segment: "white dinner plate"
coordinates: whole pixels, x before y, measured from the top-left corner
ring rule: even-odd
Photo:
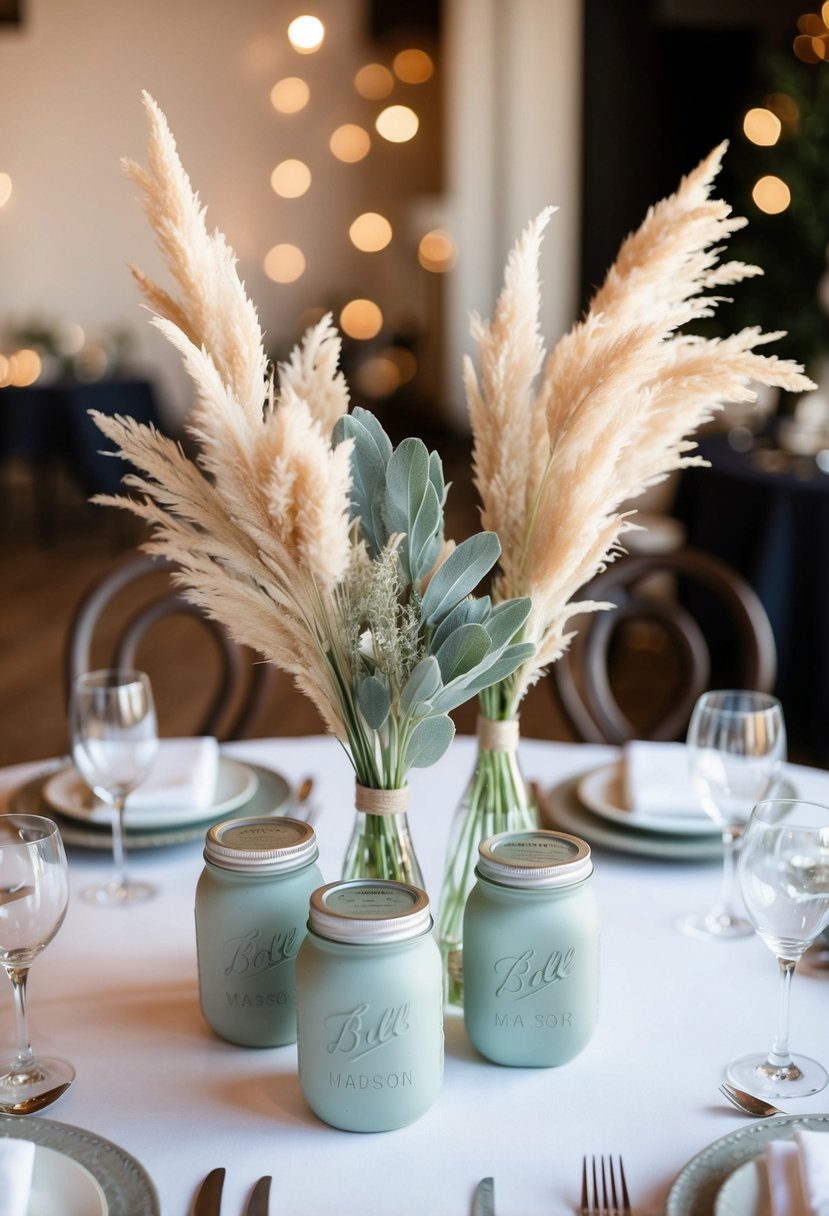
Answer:
[[[539,804],[543,826],[571,833],[593,845],[607,848],[614,851],[667,860],[688,861],[722,861],[722,840],[719,834],[702,836],[698,834],[683,835],[656,831],[645,832],[634,830],[625,825],[606,820],[586,808],[577,793],[581,777],[575,777],[541,792]]]
[[[737,1168],[720,1187],[714,1207],[714,1216],[771,1216],[771,1203],[768,1182],[768,1176],[764,1156],[759,1156]]]
[[[257,788],[258,776],[249,766],[227,756],[219,756],[216,786],[212,802],[206,806],[172,809],[161,806],[142,806],[138,790],[134,802],[128,799],[125,810],[125,824],[130,829],[163,828],[201,822],[224,815],[252,798]],[[70,765],[50,777],[43,787],[43,797],[53,808],[69,818],[101,826],[109,826],[112,821],[112,809],[95,797],[74,767]]]
[[[85,1166],[55,1149],[39,1145],[35,1146],[31,1191],[25,1216],[54,1216],[58,1212],[63,1216],[107,1216],[109,1208],[105,1193],[97,1180]]]
[[[723,1186],[745,1163],[753,1161],[763,1152],[768,1142],[793,1138],[798,1128],[829,1134],[829,1114],[817,1114],[810,1116],[777,1116],[769,1119],[753,1121],[719,1139],[696,1155],[680,1172],[671,1188],[666,1207],[666,1216],[710,1216],[713,1211],[717,1216],[726,1216],[715,1206]],[[744,1210],[734,1209],[735,1216],[756,1216],[753,1208],[749,1207]]]
[[[638,816],[632,813],[626,798],[623,761],[617,761],[600,767],[586,774],[578,784],[578,796],[589,810],[605,819],[624,824],[628,828],[638,831],[669,833],[685,836],[696,835],[707,836],[720,835],[720,830],[701,809],[698,815],[669,813],[661,815]]]

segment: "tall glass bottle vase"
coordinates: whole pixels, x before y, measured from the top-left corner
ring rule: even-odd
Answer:
[[[438,936],[444,967],[444,993],[447,1006],[463,1007],[463,960],[462,933],[465,902],[474,881],[479,841],[502,831],[525,830],[538,826],[538,812],[518,762],[519,724],[518,719],[498,720],[478,717],[478,751],[474,772],[455,814],[451,829],[440,902]]]
[[[409,788],[387,790],[368,788],[357,783],[355,799],[356,811],[355,823],[344,861],[343,876],[345,880],[362,878],[392,880],[406,883],[423,888],[423,876],[412,842],[408,822]]]

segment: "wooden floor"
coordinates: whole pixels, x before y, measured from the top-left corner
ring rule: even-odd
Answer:
[[[0,766],[66,753],[64,646],[72,614],[83,593],[140,538],[125,513],[88,505],[63,477],[51,485],[45,524],[49,537],[43,538],[44,521],[38,519],[35,489],[27,469],[5,468],[0,473],[2,499],[0,547]],[[140,662],[151,674],[158,701],[161,734],[168,736],[192,733],[194,726],[193,706],[199,694],[199,678],[212,679],[211,654],[196,655],[189,639],[159,627],[159,638]],[[268,699],[250,733],[256,736],[317,734],[322,728],[315,710],[282,673],[273,672]],[[530,738],[572,738],[544,683],[531,690],[522,712],[522,732]],[[461,469],[446,468],[453,481],[446,532],[459,540],[477,527],[473,498]],[[453,714],[459,732],[474,731],[475,707],[471,704]],[[109,661],[103,653],[95,660],[104,666]]]

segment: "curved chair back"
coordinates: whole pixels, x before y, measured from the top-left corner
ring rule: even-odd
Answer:
[[[755,592],[738,574],[720,560],[697,550],[687,549],[673,552],[620,558],[583,589],[579,599],[613,603],[617,606],[577,620],[578,633],[570,648],[549,670],[556,695],[578,737],[585,741],[621,744],[635,738],[670,740],[683,738],[697,697],[710,686],[712,671],[712,626],[732,660],[729,685],[771,692],[776,677],[776,647],[767,614]],[[635,721],[621,704],[620,680],[611,676],[612,660],[626,632],[628,643],[644,625],[646,637],[657,637],[671,649],[669,690],[646,721]],[[629,684],[646,684],[648,678],[646,652],[626,647],[622,668],[627,667]],[[636,670],[637,680],[630,681],[630,673]]]
[[[263,702],[270,676],[270,665],[232,641],[222,625],[206,616],[199,608],[187,601],[168,578],[161,579],[158,574],[175,570],[174,564],[142,553],[131,553],[89,588],[78,606],[70,624],[65,654],[66,701],[76,676],[94,666],[144,667],[137,653],[152,629],[161,622],[172,617],[187,618],[197,623],[218,659],[218,678],[202,657],[196,660],[208,694],[199,689],[208,706],[197,718],[193,735],[214,735],[223,740],[245,737]],[[129,589],[136,597],[127,620],[107,625],[107,611],[119,595]],[[102,640],[105,648],[105,658],[98,658]]]

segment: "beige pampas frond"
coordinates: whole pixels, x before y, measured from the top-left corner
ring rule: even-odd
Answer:
[[[493,320],[485,324],[475,315],[470,326],[478,347],[480,373],[465,362],[465,385],[474,441],[475,479],[486,526],[500,533],[504,548],[495,598],[530,594],[534,608],[523,635],[536,644],[536,654],[515,675],[481,699],[483,707],[493,717],[512,716],[529,686],[568,644],[567,625],[575,614],[605,606],[578,602],[578,590],[621,550],[621,537],[633,524],[623,505],[675,469],[701,463],[690,436],[726,402],[755,400],[751,381],[799,392],[814,387],[799,365],[754,350],[780,336],[751,328],[721,340],[684,335],[680,327],[711,314],[721,301],[710,290],[763,272],[739,262],[718,264],[723,244],[746,221],[731,216],[728,204],[709,196],[726,147],[723,143],[681,182],[677,192],[650,209],[641,227],[623,242],[617,259],[586,314],[544,359],[538,331],[538,259],[541,236],[551,213],[545,211],[526,229],[510,256]],[[521,419],[523,434],[517,435],[515,419]]]
[[[338,369],[342,343],[339,334],[333,327],[331,315],[327,313],[318,324],[308,332],[302,344],[294,348],[287,362],[280,364],[278,369],[281,392],[291,390],[308,404],[324,435],[329,436],[339,418],[348,412],[349,394],[345,377]]]

